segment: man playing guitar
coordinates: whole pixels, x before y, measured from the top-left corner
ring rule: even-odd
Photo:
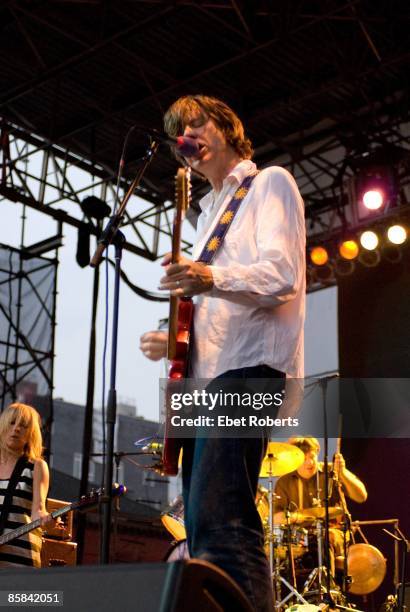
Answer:
[[[238,116],[222,101],[202,95],[181,97],[169,108],[164,119],[165,129],[170,136],[187,135],[198,143],[198,154],[184,161],[209,181],[212,189],[200,202],[201,210],[192,260],[182,257],[178,263],[170,264],[169,256],[164,259],[165,273],[160,282],[161,288],[174,296],[195,296],[194,333],[189,376],[199,379],[283,379],[287,376],[303,378],[303,329],[305,306],[305,231],[303,202],[294,180],[287,171],[279,167],[269,167],[256,174],[256,165],[251,161],[252,149]],[[272,588],[268,562],[264,552],[262,525],[254,503],[260,467],[267,445],[267,437],[259,433],[252,438],[201,438],[184,440],[182,470],[186,528],[190,556],[213,562],[226,571],[244,591],[256,611],[272,610]],[[141,337],[141,349],[148,358],[157,360],[167,355],[167,334],[152,330]],[[221,243],[209,240],[218,224],[231,221],[229,208],[235,198],[242,201]],[[211,265],[197,260],[208,244],[209,249],[219,246]],[[255,175],[251,182],[245,182],[250,175]]]

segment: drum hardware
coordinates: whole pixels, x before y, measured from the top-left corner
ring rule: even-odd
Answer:
[[[406,570],[406,563],[407,555],[410,551],[410,542],[405,536],[397,524],[395,527],[396,529],[396,534],[392,534],[392,533],[383,527],[383,531],[395,540],[395,544],[399,543],[402,547],[402,557],[401,578],[401,582],[397,591],[397,595],[396,600],[399,611],[403,610],[405,606],[404,604],[405,600],[405,592]]]
[[[366,537],[361,528],[361,524],[376,524],[380,521],[356,521],[353,525],[356,531],[361,537],[364,542],[360,543],[354,542],[349,548],[347,552],[347,572],[351,578],[351,582],[349,586],[349,592],[355,595],[367,595],[375,591],[382,583],[386,574],[386,560],[381,552],[375,547],[370,545]]]
[[[170,562],[177,561],[186,560],[190,559],[187,542],[186,538],[178,541],[175,540],[172,542],[163,560],[165,562]]]
[[[298,448],[293,445],[287,443],[273,442],[269,442],[265,456],[262,462],[259,476],[262,478],[268,478],[268,488],[269,518],[268,522],[269,526],[269,534],[273,534],[274,497],[273,486],[273,478],[284,475],[293,471],[302,465],[304,458],[304,453]],[[273,551],[273,542],[271,537],[269,543],[269,558],[271,575],[273,573],[274,558]]]
[[[311,588],[316,581],[317,583],[317,589],[314,593],[318,596],[318,602],[323,602],[323,596],[326,591],[323,584],[323,576],[325,576],[328,585],[327,570],[323,565],[323,533],[322,518],[319,518],[320,513],[319,511],[315,529],[317,540],[317,544],[318,566],[311,572],[304,586],[302,593],[304,595],[310,595]],[[322,509],[320,505],[316,509]],[[330,575],[330,581],[333,579]]]
[[[269,550],[268,546],[271,539],[272,539],[275,552],[280,560],[286,560],[289,553],[289,543],[291,546],[292,555],[295,559],[300,557],[307,551],[308,545],[308,530],[295,524],[291,525],[273,525],[273,534],[269,534],[269,529],[265,528],[265,537],[267,554]]]
[[[319,612],[323,611],[323,612],[327,609],[326,608],[312,604],[307,603],[309,604],[299,604],[293,605],[287,608],[286,608],[285,612]]]
[[[262,462],[260,473],[260,478],[268,478],[268,504],[269,508],[268,525],[269,560],[271,574],[273,582],[274,600],[274,605],[277,610],[281,610],[287,601],[294,597],[300,602],[307,605],[309,603],[298,592],[295,587],[296,586],[293,562],[293,557],[291,537],[289,526],[289,516],[286,532],[288,544],[288,555],[290,560],[293,582],[292,586],[280,573],[281,560],[280,555],[277,551],[279,542],[277,540],[278,533],[277,526],[274,527],[273,521],[275,500],[275,495],[273,489],[273,477],[285,475],[297,469],[304,462],[304,453],[296,447],[287,443],[269,442],[266,455]],[[282,599],[282,585],[285,585],[289,591],[287,595]],[[282,557],[286,557],[283,553],[282,547]],[[284,532],[280,531],[281,537]]]
[[[338,492],[342,513],[344,518],[343,523],[343,562],[342,585],[342,593],[346,599],[351,586],[352,578],[349,573],[348,562],[348,533],[350,536],[350,540],[353,541],[352,524],[352,518],[347,506],[345,494],[338,474],[333,469],[333,482]],[[337,442],[336,453],[340,454],[341,450],[341,438],[342,416],[340,413],[339,418],[339,436]],[[329,519],[330,517],[330,507],[329,509]]]

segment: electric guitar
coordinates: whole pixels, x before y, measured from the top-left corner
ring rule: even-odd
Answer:
[[[80,498],[80,499],[58,509],[50,513],[50,516],[55,519],[71,511],[93,506],[98,504],[100,499],[104,493],[102,488],[96,491],[93,491],[89,494]],[[36,519],[36,520],[21,526],[0,536],[0,546],[1,546],[41,526],[41,519]],[[124,485],[114,484],[112,491],[113,498],[119,496],[126,492],[126,488]]]
[[[182,440],[169,436],[170,420],[169,396],[171,392],[173,382],[178,382],[185,378],[187,374],[189,354],[189,346],[193,316],[194,306],[191,298],[187,297],[179,298],[171,295],[170,300],[167,359],[168,357],[168,382],[166,394],[167,400],[165,422],[165,431],[162,455],[161,469],[164,474],[171,475],[176,475],[178,471],[178,461],[182,444]],[[171,263],[178,263],[181,255],[181,229],[183,220],[190,201],[190,169],[180,167],[175,178],[176,184],[175,211],[173,223]]]

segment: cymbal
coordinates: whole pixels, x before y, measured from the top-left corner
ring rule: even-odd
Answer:
[[[273,476],[281,476],[296,470],[304,461],[304,452],[297,447],[289,443],[273,442],[269,442],[266,454],[263,460],[259,476],[262,478]]]
[[[350,592],[356,595],[365,595],[371,593],[377,589],[383,581],[386,574],[386,561],[382,554],[378,549],[371,545],[363,543],[350,545],[348,552],[348,573],[352,578],[352,582],[349,589]]]
[[[314,519],[325,519],[325,507],[317,506],[318,507],[304,508],[299,512],[300,516],[300,522],[308,521]],[[337,506],[328,508],[329,514],[329,519],[333,519],[343,514],[342,508]]]

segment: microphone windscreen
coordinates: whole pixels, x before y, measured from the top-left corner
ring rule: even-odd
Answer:
[[[178,136],[176,139],[176,148],[179,154],[185,157],[194,157],[198,154],[199,150],[198,144],[197,144],[196,140],[186,136]]]

